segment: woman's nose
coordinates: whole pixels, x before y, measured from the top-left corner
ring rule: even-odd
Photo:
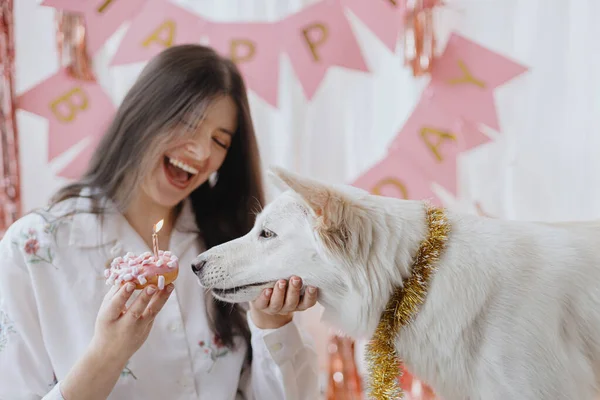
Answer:
[[[187,144],[186,148],[193,156],[193,157],[199,161],[203,161],[210,158],[211,152],[211,139],[200,138],[193,143]]]

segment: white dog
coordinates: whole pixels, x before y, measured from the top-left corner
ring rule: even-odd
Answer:
[[[429,384],[444,400],[592,400],[597,395],[600,369],[600,223],[535,223],[503,221],[448,212],[451,232],[425,301],[414,321],[402,329],[396,340],[397,351],[409,370]],[[301,276],[306,284],[319,287],[319,301],[324,307],[323,319],[354,338],[369,338],[373,333],[390,295],[410,274],[414,255],[427,230],[423,203],[376,196],[350,186],[329,186],[277,169],[274,176],[290,189],[266,207],[257,218],[255,228],[245,236],[212,249],[198,256],[194,268],[202,286],[211,289],[214,296],[226,302],[247,302],[257,297],[264,288],[273,286],[276,280],[294,275]]]

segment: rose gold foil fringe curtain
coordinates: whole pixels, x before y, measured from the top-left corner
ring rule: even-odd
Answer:
[[[74,78],[91,81],[95,79],[90,58],[86,46],[86,29],[84,16],[76,13],[56,11],[56,37],[58,49],[59,60],[59,64],[67,68],[67,70]]]
[[[404,55],[405,65],[409,67],[415,77],[429,74],[431,71],[433,59],[435,55],[435,37],[433,17],[433,9],[439,2],[432,0],[405,0],[404,29],[403,35]]]
[[[13,0],[0,0],[0,65],[2,73],[0,79],[0,162],[1,173],[0,192],[0,238],[11,224],[19,218],[21,213],[19,165],[18,136],[15,114],[15,86],[14,82],[15,70],[15,53]]]

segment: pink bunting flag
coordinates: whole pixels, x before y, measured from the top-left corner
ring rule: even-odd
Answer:
[[[54,8],[60,10],[70,12],[76,12],[81,13],[85,12],[93,6],[94,0],[44,0],[39,4],[46,6]]]
[[[58,176],[73,180],[79,179],[85,172],[101,138],[100,136],[91,138],[91,142],[86,145],[83,150],[80,151],[71,162],[70,162],[62,169],[57,173],[57,177]]]
[[[248,88],[252,90],[271,105],[276,107],[278,103],[279,63],[282,46],[281,38],[278,34],[278,26],[274,24],[256,23],[216,23],[210,25],[208,32],[210,46],[224,56],[229,58],[236,63],[243,75]]]
[[[168,0],[149,0],[132,21],[116,53],[111,62],[112,66],[145,61],[149,60],[166,48],[176,45],[188,43],[199,43],[201,36],[205,31],[206,23],[202,18],[182,8],[175,5]]]
[[[87,0],[83,1],[79,0],[45,0],[43,4],[56,8],[71,11],[81,12],[84,14],[86,23],[87,45],[91,55],[97,52],[104,44],[124,22],[134,17],[140,10],[147,0]]]
[[[436,102],[453,115],[460,116],[477,123],[482,123],[496,130],[500,130],[493,94],[494,89],[528,70],[527,68],[505,57],[456,34],[452,34],[442,55],[436,59],[433,65],[429,89],[433,91],[433,95]]]
[[[390,146],[391,151],[404,151],[411,155],[418,166],[436,182],[454,194],[457,190],[457,158],[459,153],[468,149],[468,143],[474,144],[482,141],[480,131],[473,129],[466,129],[468,123],[462,118],[449,113],[437,105],[426,91],[400,131]]]
[[[461,117],[458,122],[459,128],[461,132],[466,150],[469,150],[489,142],[493,140],[490,137],[482,132],[480,128],[476,124]]]
[[[49,123],[48,156],[48,161],[51,161],[86,137],[98,138],[104,134],[105,130],[114,114],[115,108],[111,100],[98,83],[73,79],[64,68],[55,74],[21,95],[18,99],[18,107],[47,119]]]
[[[390,50],[394,51],[401,31],[403,27],[404,5],[404,1],[396,0],[342,0],[342,4],[350,9]]]
[[[281,21],[278,25],[285,34],[285,50],[289,56],[295,71],[301,83],[305,94],[308,99],[312,98],[330,66],[338,66],[361,71],[368,71],[360,49],[345,15],[342,7],[338,0],[324,0],[306,8]]]
[[[363,189],[373,194],[403,199],[418,200],[428,200],[435,204],[441,204],[431,189],[431,185],[432,179],[414,162],[411,153],[401,148],[387,154],[385,158],[372,167],[354,182],[353,186]]]

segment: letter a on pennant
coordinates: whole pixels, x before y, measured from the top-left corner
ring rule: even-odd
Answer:
[[[115,55],[111,61],[111,66],[147,61],[165,49],[172,46],[187,43],[199,43],[203,34],[206,33],[207,23],[201,17],[173,4],[168,0],[149,0],[132,21]]]
[[[363,71],[368,71],[357,42],[343,11],[342,5],[338,2],[322,1],[306,8],[282,21],[280,25],[285,31],[285,39],[284,48],[290,59],[307,98],[312,99],[330,67],[336,66]]]
[[[164,48],[171,47],[174,41],[176,30],[176,26],[175,21],[171,19],[167,19],[141,43],[143,47],[148,47],[153,44],[158,44]]]
[[[47,119],[49,124],[48,143],[48,162],[52,160],[84,139],[89,136],[96,138],[102,136],[115,111],[114,105],[100,85],[95,82],[77,80],[69,76],[65,70],[61,69],[57,73],[21,95],[18,99],[18,108],[31,112]]]
[[[460,119],[444,111],[431,99],[424,94],[421,99],[392,143],[390,151],[407,151],[420,169],[435,182],[456,195],[457,185],[457,171],[456,162],[459,152],[466,150],[462,134],[459,130],[460,126]]]

